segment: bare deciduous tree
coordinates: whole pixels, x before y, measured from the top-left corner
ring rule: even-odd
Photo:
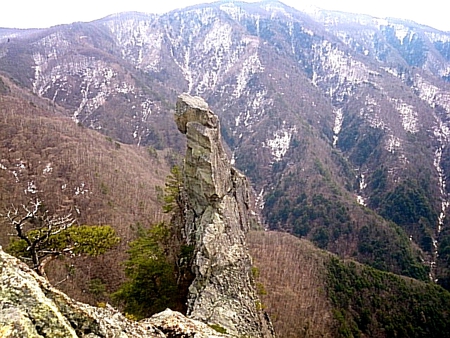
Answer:
[[[25,251],[29,257],[20,257],[26,260],[31,260],[33,269],[42,276],[46,276],[45,271],[45,266],[48,262],[62,254],[70,253],[74,246],[59,246],[51,242],[57,235],[71,227],[76,222],[70,213],[62,216],[49,215],[48,210],[43,209],[42,201],[38,198],[34,201],[30,202],[30,206],[22,205],[21,209],[13,206],[7,213],[6,217],[13,227],[16,236],[26,243],[26,248],[21,248],[17,251]]]
[[[61,256],[66,256],[73,257],[77,255],[99,256],[119,243],[120,239],[113,228],[108,225],[95,226],[83,225],[74,226],[75,220],[70,213],[62,216],[56,215],[50,215],[48,211],[44,208],[41,200],[37,198],[36,200],[31,202],[29,206],[23,204],[20,209],[14,207],[8,211],[6,217],[12,226],[15,232],[14,237],[9,246],[7,251],[27,262],[40,275],[46,277],[45,268],[48,263],[55,258]]]

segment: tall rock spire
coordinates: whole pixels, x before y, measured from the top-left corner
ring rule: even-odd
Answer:
[[[232,335],[257,337],[274,337],[273,328],[267,315],[262,311],[260,302],[256,294],[251,273],[252,262],[246,246],[245,234],[256,220],[251,211],[250,189],[247,178],[232,167],[221,142],[219,118],[209,109],[207,104],[203,99],[185,94],[181,94],[178,99],[176,107],[175,120],[179,130],[187,136],[187,148],[184,166],[185,221],[184,230],[188,243],[195,247],[192,270],[195,278],[189,289],[188,302],[188,316],[223,328]]]

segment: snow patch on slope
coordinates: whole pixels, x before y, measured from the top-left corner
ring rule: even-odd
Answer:
[[[83,195],[88,193],[89,191],[86,187],[85,183],[83,181],[78,188],[77,186],[75,189],[75,195]]]
[[[206,34],[202,43],[201,48],[198,52],[204,55],[208,55],[209,63],[209,67],[202,68],[203,74],[197,88],[197,94],[201,94],[207,89],[214,90],[216,85],[220,79],[220,74],[226,73],[231,67],[237,59],[236,54],[232,47],[233,43],[232,38],[232,27],[228,24],[222,24],[219,22],[215,22],[210,30]]]
[[[446,92],[428,82],[424,78],[417,74],[414,79],[414,87],[418,93],[420,98],[428,103],[430,107],[434,108],[438,105],[445,109],[448,115],[450,112],[450,92]]]
[[[289,149],[291,139],[293,135],[296,131],[295,127],[291,128],[283,128],[276,131],[271,139],[267,139],[263,144],[264,147],[270,148],[275,161],[277,162],[281,160]]]
[[[401,148],[401,139],[393,135],[389,135],[389,137],[386,141],[385,148],[388,152],[393,153],[395,153],[396,150]]]
[[[394,24],[393,26],[395,34],[398,40],[403,44],[405,38],[409,35],[410,35],[410,39],[412,38],[413,34],[412,35],[410,31],[407,26],[406,28],[404,25]]]
[[[202,53],[208,53],[212,51],[216,53],[216,55],[221,52],[223,53],[229,51],[232,45],[232,27],[227,24],[220,24],[219,22],[215,22],[212,28],[208,32],[205,37],[202,44],[203,49]]]
[[[53,166],[52,168],[51,163],[48,163],[44,169],[43,168],[43,172],[44,176],[46,174],[50,174],[53,170]]]
[[[256,51],[245,60],[239,73],[236,80],[236,87],[233,93],[233,97],[237,98],[241,97],[246,86],[252,75],[265,70],[260,61],[256,49]]]
[[[335,47],[334,44],[328,41],[323,41],[322,43],[313,45],[314,56],[315,60],[313,68],[313,73],[312,80],[313,84],[317,86],[321,84],[328,87],[328,94],[332,97],[337,94],[335,98],[339,101],[343,101],[346,95],[351,95],[355,86],[369,81],[370,70],[362,63],[354,59],[349,55]]]
[[[164,35],[159,31],[156,32],[148,20],[129,19],[127,20],[111,20],[106,22],[105,24],[115,37],[121,49],[122,57],[127,60],[131,61],[136,67],[150,71],[157,71],[161,58],[160,54],[164,37]]]
[[[228,3],[222,4],[219,6],[220,10],[221,10],[228,14],[233,20],[237,21],[241,21],[246,15],[246,13],[241,7],[237,6],[232,2]]]
[[[334,111],[335,116],[335,120],[333,130],[334,134],[333,139],[333,146],[335,147],[337,143],[339,135],[340,132],[342,128],[343,118],[343,113],[342,108]]]
[[[265,205],[264,196],[264,188],[262,188],[260,192],[257,196],[255,202],[256,206],[261,210],[263,210]]]
[[[31,181],[27,182],[27,187],[24,191],[25,194],[31,193],[29,194],[35,194],[39,192],[39,191],[34,181]]]
[[[246,127],[252,126],[252,121],[256,119],[265,113],[265,107],[272,105],[273,100],[267,97],[267,90],[257,91],[253,96],[247,95],[248,102],[247,107],[245,111],[239,113],[235,120],[235,126],[238,127],[242,124]]]
[[[386,129],[386,125],[385,123],[379,115],[380,108],[378,106],[377,102],[374,98],[369,95],[367,95],[365,99],[365,103],[364,105],[360,110],[360,116],[361,116],[368,122],[371,127],[381,129]]]
[[[44,89],[39,86],[42,77],[43,69],[46,65],[45,59],[43,55],[39,53],[33,53],[33,59],[35,64],[34,69],[35,73],[34,74],[34,78],[32,82],[33,92],[39,96],[42,96],[44,92]]]
[[[83,80],[81,86],[80,91],[82,99],[72,118],[76,123],[80,122],[78,117],[83,111],[89,114],[93,112],[101,106],[104,105],[107,99],[112,93],[113,86],[111,86],[111,79],[116,76],[116,73],[111,69],[107,67],[99,67],[97,68],[87,68],[83,70],[82,75]]]
[[[440,193],[441,193],[441,211],[439,216],[437,233],[440,233],[444,224],[445,215],[448,208],[450,204],[446,191],[446,180],[444,171],[442,167],[442,155],[444,147],[442,146],[435,150],[435,154],[434,165],[438,173]]]
[[[367,184],[365,180],[365,175],[363,174],[360,175],[359,184],[359,195],[357,195],[357,203],[361,205],[366,206],[366,201],[365,199],[361,194],[363,191],[367,186]]]
[[[402,120],[402,126],[406,132],[415,133],[419,132],[418,123],[418,116],[417,112],[412,105],[407,104],[400,99],[390,98],[389,101],[394,104],[395,108],[399,114]]]

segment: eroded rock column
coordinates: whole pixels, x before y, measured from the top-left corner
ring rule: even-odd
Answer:
[[[189,289],[188,302],[188,316],[206,323],[217,325],[233,335],[256,337],[274,337],[272,326],[267,316],[261,309],[261,304],[256,294],[251,274],[252,261],[246,246],[245,235],[256,218],[252,216],[250,205],[250,190],[246,177],[233,168],[222,146],[219,121],[202,98],[181,94],[177,102],[175,120],[179,129],[187,138],[187,148],[184,166],[185,220],[184,229],[188,243],[195,246],[193,268],[195,278]]]

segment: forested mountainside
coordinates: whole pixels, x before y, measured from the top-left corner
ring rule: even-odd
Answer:
[[[281,337],[444,337],[450,337],[449,316],[450,293],[433,283],[427,283],[385,272],[348,260],[341,260],[329,253],[315,247],[309,242],[285,233],[275,232],[251,232],[247,238],[254,259],[256,282],[263,304],[271,318],[276,332]]]
[[[447,178],[450,171],[449,141],[450,87],[450,34],[410,22],[326,11],[300,12],[277,1],[252,3],[221,1],[163,14],[123,13],[86,23],[77,23],[36,30],[0,29],[1,167],[2,209],[12,202],[19,204],[38,190],[56,208],[67,205],[79,207],[82,223],[109,224],[124,230],[120,235],[131,240],[138,225],[146,226],[163,218],[157,196],[171,165],[175,164],[185,145],[173,122],[174,103],[178,94],[184,92],[203,97],[220,118],[222,134],[232,163],[250,178],[267,229],[287,232],[311,241],[317,246],[346,259],[351,258],[374,268],[450,287],[450,240]],[[118,275],[106,277],[83,264],[83,275],[102,279],[112,291],[123,277],[118,266]],[[103,258],[109,264],[124,256],[127,240],[122,240],[117,252]],[[71,285],[73,293],[88,298],[78,287]]]
[[[0,130],[0,192],[1,218],[0,245],[6,249],[15,232],[5,216],[16,208],[23,214],[22,204],[30,208],[30,201],[41,200],[50,214],[61,216],[71,212],[79,225],[112,225],[121,239],[118,246],[103,256],[96,258],[77,257],[68,261],[55,261],[48,271],[49,278],[55,285],[69,277],[68,282],[60,283],[59,287],[73,297],[93,303],[105,300],[104,293],[118,287],[124,277],[122,262],[126,257],[129,241],[136,238],[139,228],[145,228],[166,218],[161,209],[161,191],[170,166],[177,162],[177,156],[169,151],[157,151],[151,148],[139,148],[121,143],[75,123],[61,114],[62,110],[48,100],[44,100],[17,87],[4,77],[1,82],[3,92],[0,96],[1,117]],[[100,286],[103,292],[88,292]]]

